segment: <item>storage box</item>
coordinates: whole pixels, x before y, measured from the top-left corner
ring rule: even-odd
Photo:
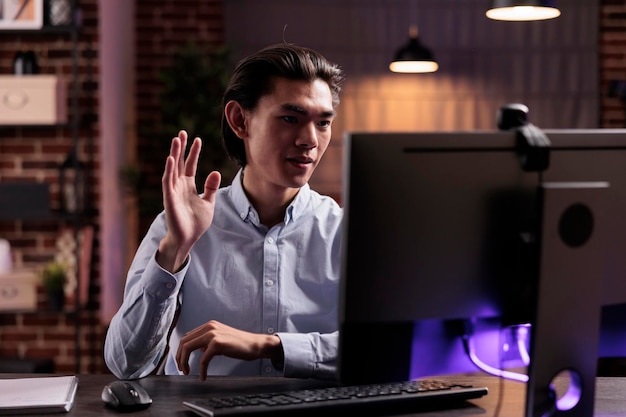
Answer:
[[[0,274],[0,311],[32,311],[36,309],[37,305],[37,286],[38,278],[37,274],[31,271],[15,271],[8,273]]]
[[[7,183],[0,181],[0,220],[17,220],[15,219],[28,220],[32,219],[41,220],[50,218],[53,214],[51,209],[50,198],[49,183],[23,182]]]
[[[38,125],[67,123],[67,85],[63,79],[54,75],[0,75],[0,125]]]

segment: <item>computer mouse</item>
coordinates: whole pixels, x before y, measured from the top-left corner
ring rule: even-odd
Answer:
[[[102,390],[101,398],[107,407],[123,412],[135,411],[148,408],[152,403],[152,399],[144,387],[137,382],[125,380],[116,380],[106,385]]]

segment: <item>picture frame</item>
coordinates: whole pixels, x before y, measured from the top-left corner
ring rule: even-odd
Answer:
[[[0,30],[36,30],[43,28],[44,0],[0,0]]]

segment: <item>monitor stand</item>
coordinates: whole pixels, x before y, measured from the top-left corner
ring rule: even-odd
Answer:
[[[538,284],[535,315],[532,328],[525,417],[567,416],[572,417],[592,417],[594,408],[598,342],[601,314],[601,293],[603,282],[603,246],[608,220],[603,218],[609,186],[607,182],[546,182],[541,185],[542,217]],[[553,388],[556,377],[564,374],[569,380],[569,387],[563,395]]]

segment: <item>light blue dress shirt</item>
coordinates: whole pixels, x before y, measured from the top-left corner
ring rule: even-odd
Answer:
[[[165,366],[165,374],[180,374],[176,366],[175,355],[181,338],[187,332],[212,319],[242,330],[256,333],[277,334],[281,339],[284,351],[284,370],[276,370],[269,359],[245,361],[219,356],[213,358],[208,367],[208,375],[261,375],[327,379],[335,377],[338,339],[338,306],[342,209],[332,198],[319,194],[304,185],[286,211],[284,222],[269,229],[258,222],[260,218],[243,191],[240,170],[230,186],[218,190],[213,224],[192,249],[190,256],[181,271],[172,274],[160,267],[155,259],[159,243],[166,233],[164,212],[157,216],[140,245],[128,273],[123,303],[111,321],[104,347],[105,361],[112,373],[120,378],[139,378],[152,373],[166,349],[167,335],[175,313],[177,297],[180,301],[180,315],[170,337]],[[190,357],[190,373],[198,374],[201,351],[194,351]]]

